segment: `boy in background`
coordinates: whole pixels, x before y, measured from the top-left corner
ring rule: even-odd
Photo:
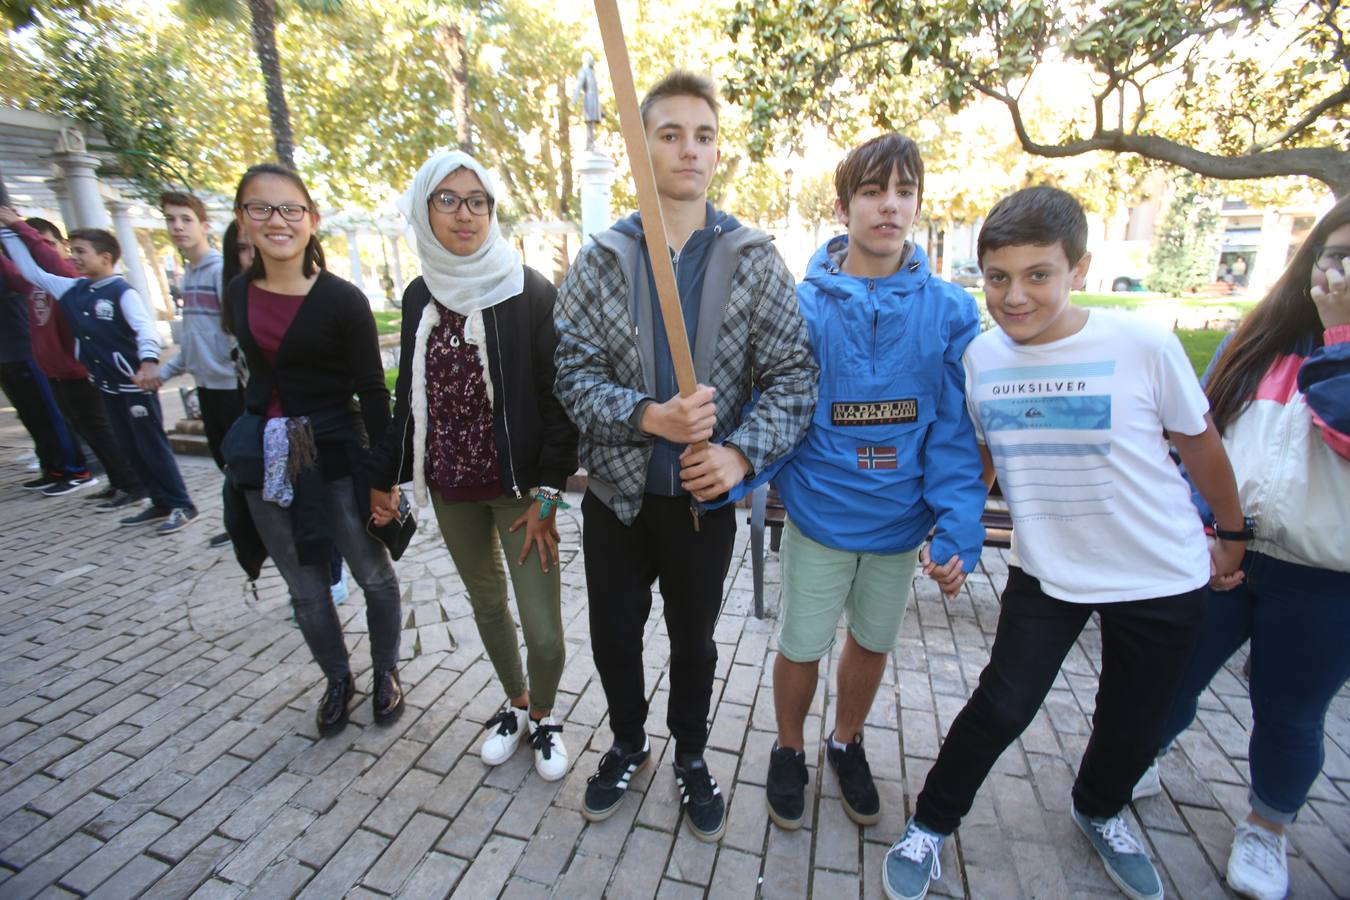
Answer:
[[[57,298],[78,343],[80,361],[101,393],[116,438],[150,496],[150,505],[138,514],[119,520],[125,527],[152,523],[159,534],[172,534],[189,524],[198,514],[183,481],[164,430],[157,392],[161,382],[158,364],[159,340],[146,305],[135,289],[112,271],[120,255],[120,245],[109,232],[99,229],[81,229],[70,234],[73,267],[84,277],[72,278],[51,274],[37,265],[24,241],[8,228],[20,218],[14,209],[0,206],[0,242],[25,279]]]

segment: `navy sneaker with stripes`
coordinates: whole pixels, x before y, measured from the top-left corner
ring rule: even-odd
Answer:
[[[588,779],[582,812],[587,821],[597,822],[606,819],[616,810],[624,795],[633,776],[650,762],[650,743],[645,737],[641,751],[630,753],[618,745],[611,747],[601,759],[597,772]]]

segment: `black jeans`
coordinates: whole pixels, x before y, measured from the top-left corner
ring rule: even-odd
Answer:
[[[1205,589],[1169,597],[1103,604],[1071,603],[1045,595],[1038,580],[1011,566],[991,656],[968,703],[953,722],[916,803],[915,818],[925,828],[937,834],[952,834],[973,803],[976,793],[1002,752],[1027,728],[1048,693],[1062,663],[1093,611],[1100,616],[1102,643],[1101,671],[1093,716],[1093,730],[1071,793],[1075,808],[1089,817],[1113,817],[1129,802],[1133,786],[1154,758],[1167,724],[1168,713],[1203,618]]]
[[[34,446],[44,474],[58,477],[83,472],[86,468],[83,456],[67,430],[46,378],[32,359],[0,363],[0,387],[10,400],[21,422],[34,441]]]
[[[60,410],[102,465],[112,486],[134,496],[144,496],[145,490],[113,432],[102,395],[88,379],[51,379],[50,383]]]
[[[669,692],[667,722],[679,754],[701,754],[706,744],[711,693],[717,657],[713,634],[723,597],[723,585],[730,563],[736,527],[733,508],[729,506],[703,514],[698,532],[693,529],[689,498],[646,494],[636,521],[627,527],[589,491],[582,500],[583,539],[593,657],[606,694],[612,733],[622,744],[642,746],[648,709],[643,666],[644,631],[652,606],[651,586],[659,579],[670,646]]]
[[[297,622],[318,666],[329,679],[343,678],[351,671],[340,619],[331,598],[329,564],[305,565],[298,560],[289,510],[262,499],[261,490],[246,490],[244,494],[255,528],[289,588]],[[401,620],[398,578],[383,544],[367,533],[359,513],[350,476],[327,483],[329,509],[333,516],[333,540],[364,592],[373,666],[377,672],[395,668],[398,662]]]
[[[162,413],[157,395],[140,392],[135,393],[101,394],[108,418],[119,445],[130,462],[154,506],[165,509],[194,507],[185,485],[163,427]]]
[[[196,391],[206,438],[212,456],[220,469],[224,470],[224,461],[220,451],[221,444],[231,425],[244,411],[244,402],[243,391],[237,387],[232,389],[211,389],[198,387]]]

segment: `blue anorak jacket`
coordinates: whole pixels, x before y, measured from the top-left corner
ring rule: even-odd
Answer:
[[[909,244],[900,270],[886,278],[859,278],[841,271],[848,240],[846,235],[831,239],[812,256],[805,280],[797,289],[800,310],[808,326],[812,351],[819,368],[819,397],[810,427],[800,445],[775,476],[775,482],[793,523],[815,542],[849,552],[891,554],[919,547],[936,522],[931,557],[940,564],[959,554],[968,573],[975,570],[985,534],[980,521],[986,496],[980,454],[966,406],[962,354],[981,328],[976,302],[965,290],[931,274],[923,249]]]

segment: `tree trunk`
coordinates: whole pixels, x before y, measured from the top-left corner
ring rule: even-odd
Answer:
[[[560,75],[556,83],[558,108],[558,138],[557,143],[560,159],[558,194],[556,201],[557,220],[568,221],[571,214],[573,192],[572,147],[570,140],[570,98],[566,89],[566,78]],[[570,258],[567,236],[563,234],[554,244],[554,283],[559,285],[569,266]]]
[[[471,119],[468,84],[468,65],[464,33],[458,22],[439,26],[438,31],[441,46],[445,55],[452,92],[455,121],[456,139],[459,149],[466,153],[474,152],[470,125]]]
[[[274,0],[248,0],[255,51],[264,77],[266,97],[277,157],[282,164],[292,169],[296,168],[294,158],[294,140],[288,107],[285,97],[275,33],[275,11]]]

